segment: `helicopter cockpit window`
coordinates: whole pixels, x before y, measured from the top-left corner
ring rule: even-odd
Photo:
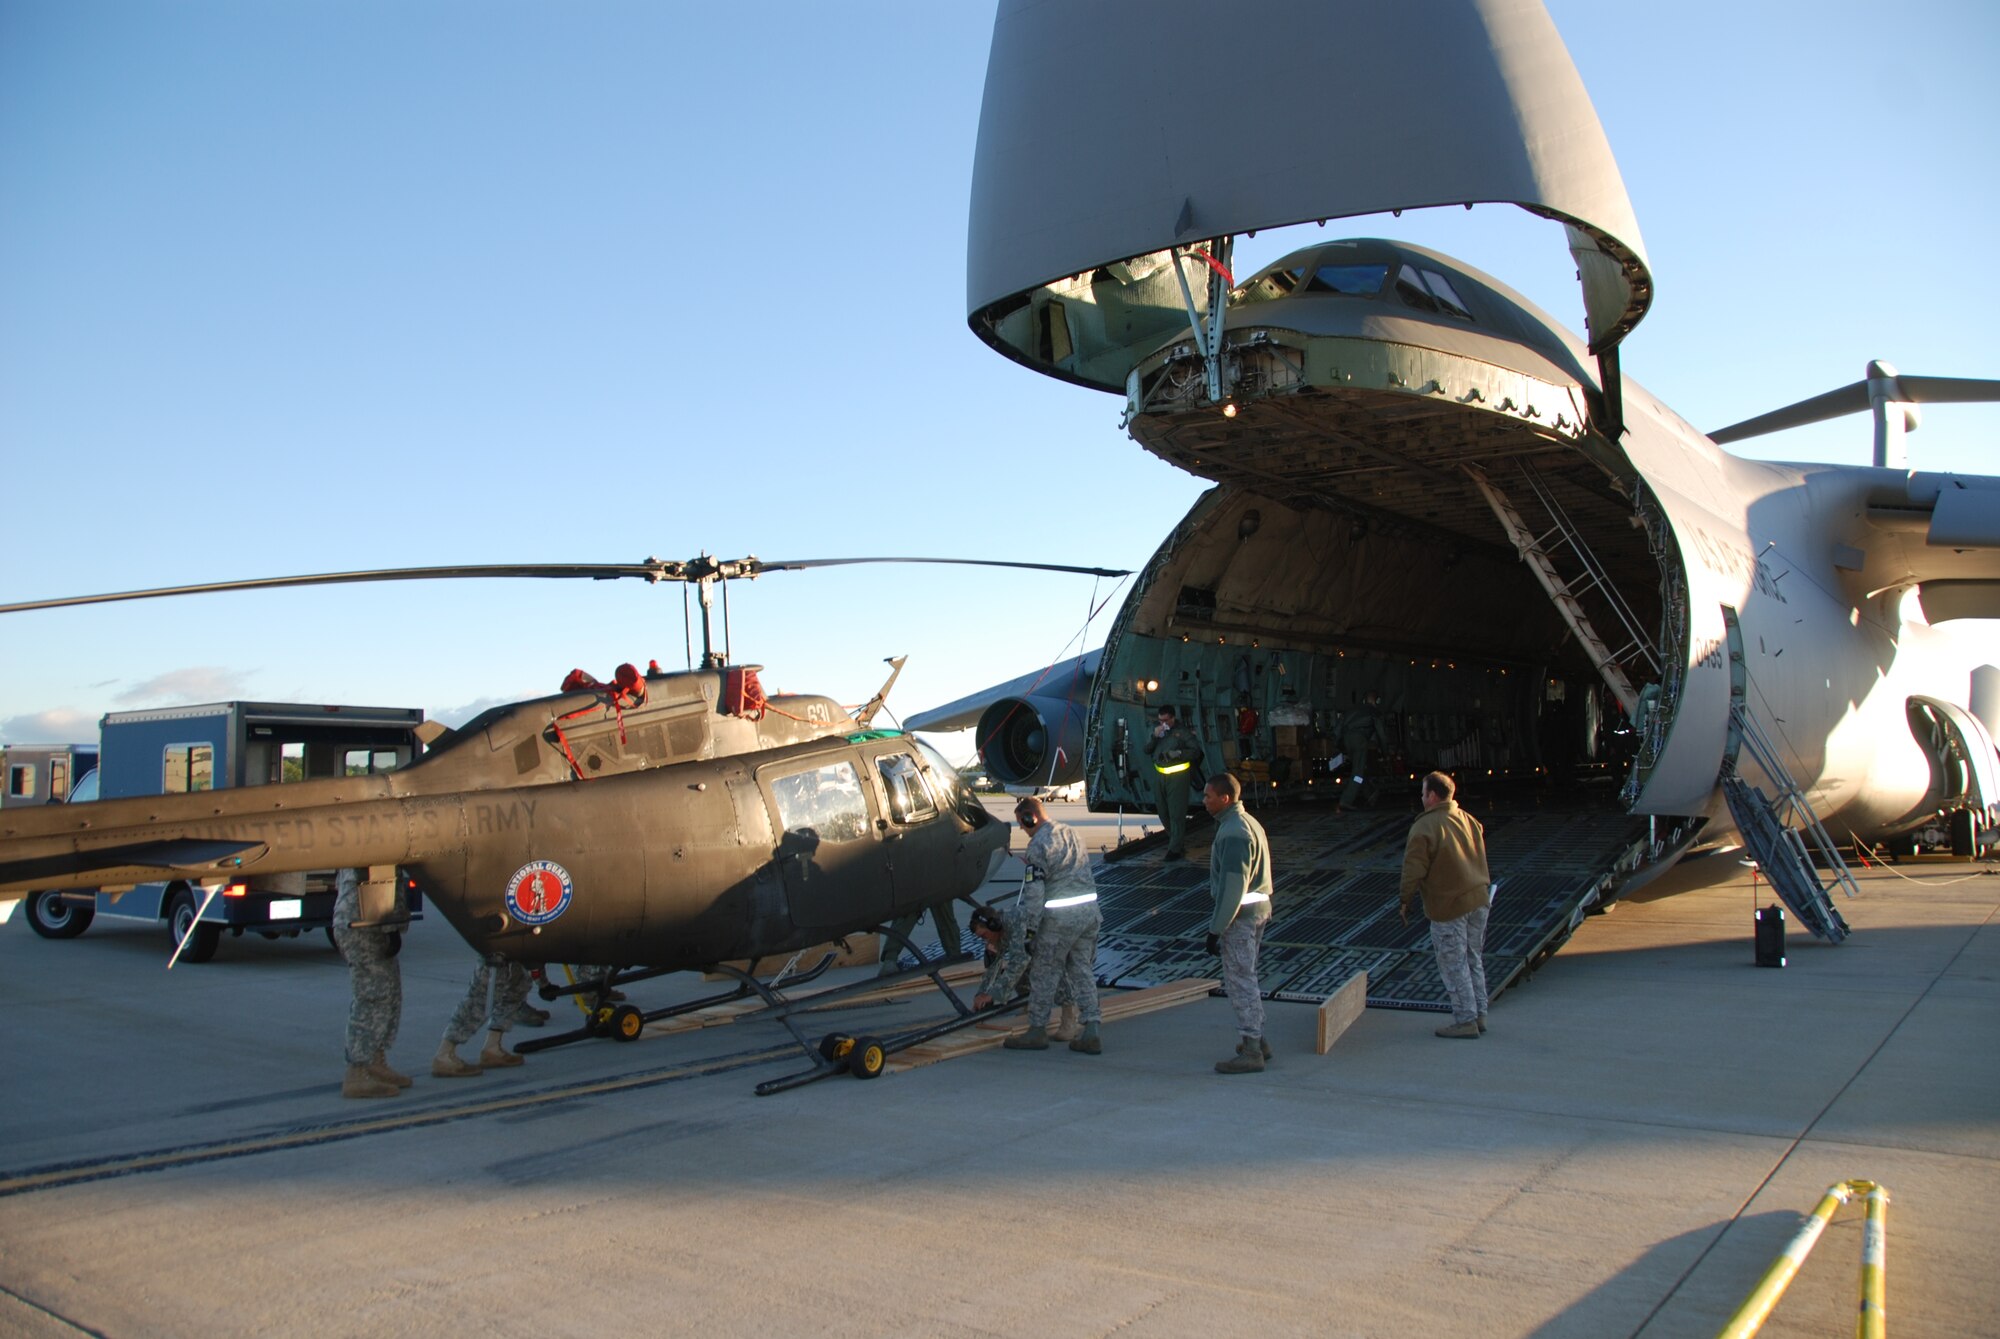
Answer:
[[[1448,315],[1466,321],[1474,319],[1444,275],[1432,270],[1419,271],[1412,265],[1406,264],[1401,267],[1396,283],[1396,291],[1406,304],[1420,310]]]
[[[891,815],[896,822],[906,824],[928,820],[937,814],[937,806],[913,757],[905,754],[891,754],[878,758],[878,766],[888,798]]]
[[[931,785],[949,807],[974,829],[994,820],[977,798],[964,783],[957,769],[931,746],[921,740],[916,740]]]
[[[840,842],[858,839],[867,832],[867,807],[862,793],[860,776],[852,764],[844,761],[772,780],[771,790],[785,833],[810,833],[823,842]]]

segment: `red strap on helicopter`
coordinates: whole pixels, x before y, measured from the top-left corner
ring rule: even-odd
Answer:
[[[770,708],[756,671],[748,668],[732,668],[726,672],[722,708],[723,714],[741,716],[751,720],[761,719],[766,710],[777,710]]]
[[[641,705],[647,700],[648,692],[644,679],[631,663],[619,665],[610,684],[603,683],[579,668],[571,671],[563,680],[562,691],[566,693],[589,691],[605,697],[605,704],[617,717],[620,744],[627,743],[622,714],[625,708]],[[558,717],[552,724],[558,744],[577,778],[581,780],[593,779],[579,764],[562,728],[562,722],[584,715],[596,709],[595,704],[582,707]]]

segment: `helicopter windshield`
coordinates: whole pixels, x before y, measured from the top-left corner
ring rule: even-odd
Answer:
[[[929,778],[933,787],[951,809],[970,825],[980,827],[991,821],[992,817],[964,783],[957,769],[946,761],[936,749],[924,742],[913,737],[913,741],[921,752],[929,770]]]

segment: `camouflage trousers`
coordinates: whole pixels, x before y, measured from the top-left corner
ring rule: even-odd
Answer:
[[[481,958],[466,993],[455,1011],[444,1034],[444,1040],[454,1047],[471,1039],[484,1023],[487,1030],[504,1033],[513,1027],[515,1010],[527,997],[532,984],[527,969],[520,964],[501,958]]]
[[[1220,952],[1224,991],[1235,1012],[1240,1033],[1248,1037],[1263,1037],[1265,1014],[1258,971],[1258,958],[1264,931],[1270,920],[1269,905],[1267,901],[1240,912],[1220,936]]]
[[[353,928],[349,923],[356,913],[351,905],[343,914],[337,907],[332,928],[336,944],[349,965],[352,997],[345,1038],[345,1059],[348,1064],[367,1064],[394,1044],[398,1030],[402,1001],[399,963],[390,950],[392,932],[375,928]]]
[[[1483,945],[1490,909],[1483,906],[1455,920],[1431,923],[1431,936],[1440,972],[1451,999],[1454,1023],[1470,1022],[1487,1013],[1489,1002],[1483,964]]]
[[[1082,1023],[1099,1023],[1101,1016],[1094,978],[1095,954],[1101,923],[1098,903],[1092,902],[1044,912],[1034,944],[1029,972],[1028,1022],[1034,1027],[1046,1027],[1053,1008],[1065,993],[1075,1000]]]

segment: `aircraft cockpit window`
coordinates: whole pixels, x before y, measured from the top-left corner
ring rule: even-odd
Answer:
[[[1465,320],[1472,320],[1471,312],[1466,308],[1445,276],[1435,271],[1425,270],[1423,275],[1431,292],[1447,313]]]
[[[1412,265],[1406,264],[1401,267],[1396,283],[1397,294],[1408,305],[1419,310],[1447,315],[1470,322],[1472,316],[1446,278],[1436,271],[1427,270],[1420,272]]]
[[[1387,277],[1388,267],[1386,263],[1371,264],[1328,264],[1319,266],[1303,290],[1310,293],[1335,293],[1359,296],[1374,296],[1380,292]]]
[[[937,806],[913,757],[905,754],[893,754],[878,758],[878,766],[888,797],[891,815],[896,822],[906,824],[928,820],[937,814]]]
[[[822,843],[856,840],[866,834],[868,817],[859,774],[851,763],[843,761],[805,772],[777,778],[771,782],[771,791],[785,832],[815,835]]]
[[[1380,293],[1387,279],[1389,266],[1385,263],[1322,264],[1309,271],[1302,267],[1276,269],[1252,281],[1236,293],[1234,300],[1238,303],[1269,301],[1296,293],[1315,294],[1334,294],[1371,297]]]
[[[1256,278],[1232,295],[1234,303],[1250,303],[1268,301],[1288,295],[1296,289],[1304,273],[1302,269],[1277,269]]]

